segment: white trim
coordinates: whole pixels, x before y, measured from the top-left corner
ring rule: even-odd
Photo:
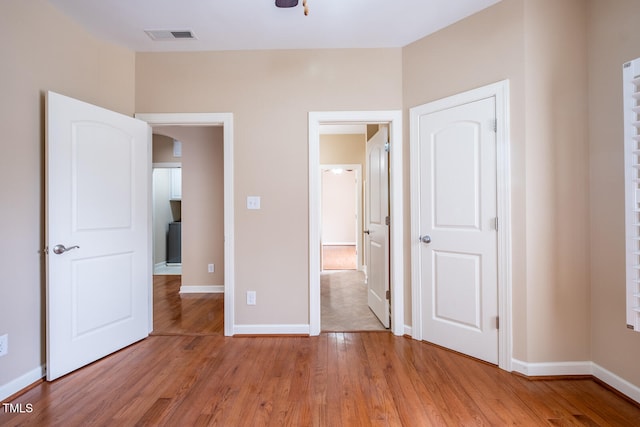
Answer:
[[[498,232],[498,305],[500,320],[498,360],[500,369],[512,371],[512,301],[511,214],[510,134],[509,99],[509,80],[504,80],[499,82],[415,107],[410,109],[410,127],[411,215],[411,258],[412,320],[413,338],[421,341],[423,336],[422,323],[422,294],[420,285],[419,246],[418,238],[419,230],[419,200],[420,196],[419,177],[419,116],[474,101],[495,96],[496,106],[497,130],[497,210],[499,222]]]
[[[353,241],[355,242],[323,242],[322,245],[325,246],[357,246],[357,242]]]
[[[209,293],[224,293],[225,289],[224,285],[194,285],[190,286],[188,285],[181,285],[179,293],[182,294]]]
[[[404,335],[411,336],[413,335],[412,326],[408,325],[404,325]]]
[[[512,366],[513,372],[518,372],[528,377],[547,376],[562,376],[585,375],[593,375],[592,362],[588,361],[549,362],[531,363],[521,361],[516,359],[512,359]]]
[[[640,403],[640,388],[619,376],[593,362],[589,361],[557,362],[529,363],[513,359],[511,364],[514,372],[519,372],[527,377],[554,376],[565,376],[586,375],[591,376],[603,382],[636,402]]]
[[[310,112],[308,119],[309,141],[309,297],[309,335],[319,335],[321,329],[320,306],[320,234],[319,217],[320,209],[319,174],[320,166],[319,145],[321,124],[344,124],[389,123],[391,148],[390,157],[390,215],[391,219],[390,234],[391,260],[390,264],[392,303],[392,332],[396,335],[402,335],[404,331],[404,291],[403,218],[403,164],[402,113],[399,109],[391,111],[356,111]]]
[[[235,325],[234,330],[234,334],[249,335],[309,335],[309,325],[305,324],[274,325],[268,325]]]
[[[635,402],[640,403],[640,387],[633,384],[617,375],[594,363],[593,364],[593,369],[592,373],[594,377],[602,381],[614,389],[634,400]]]
[[[225,275],[224,294],[224,333],[226,337],[234,334],[235,310],[235,277],[234,202],[234,155],[233,151],[234,143],[233,113],[150,113],[148,114],[136,114],[135,117],[148,123],[153,127],[164,126],[223,126],[224,177],[224,269]]]
[[[11,381],[1,386],[0,387],[0,401],[3,401],[7,398],[23,390],[46,376],[46,368],[44,364]]]
[[[156,163],[152,163],[152,168],[181,168],[183,163],[179,162],[158,162]]]

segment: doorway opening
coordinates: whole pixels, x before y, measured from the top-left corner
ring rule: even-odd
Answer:
[[[234,332],[234,303],[233,208],[233,121],[231,113],[202,113],[194,114],[136,114],[136,117],[149,123],[154,133],[166,135],[183,142],[198,133],[212,133],[218,136],[200,138],[201,143],[193,143],[208,153],[217,148],[219,155],[195,155],[195,170],[207,172],[217,171],[222,179],[216,179],[220,184],[216,213],[211,213],[207,206],[212,206],[210,186],[190,185],[190,177],[186,172],[185,155],[181,159],[182,173],[181,205],[186,203],[185,191],[202,188],[207,189],[207,193],[203,193],[190,198],[191,209],[181,206],[180,222],[184,222],[181,241],[186,241],[190,232],[195,236],[199,234],[209,237],[216,233],[216,238],[200,239],[202,244],[213,242],[216,248],[203,250],[197,245],[189,244],[181,248],[182,281],[170,284],[175,288],[177,286],[182,306],[177,308],[172,305],[170,315],[181,319],[184,327],[188,328],[188,320],[179,317],[196,309],[184,307],[194,300],[217,298],[223,314],[210,321],[207,328],[217,323],[219,332],[224,330],[224,335],[231,336]],[[153,330],[154,320],[150,315],[150,331]],[[150,296],[150,307],[153,307],[153,296]],[[212,162],[217,162],[216,167],[212,167]],[[213,178],[206,178],[210,184]],[[197,173],[195,180],[200,180]],[[191,242],[198,240],[192,237]],[[204,166],[198,162],[205,162]],[[177,276],[163,276],[168,278]]]
[[[323,235],[322,214],[322,164],[366,164],[366,151],[362,151],[362,161],[338,160],[330,160],[322,157],[321,152],[321,134],[328,134],[327,129],[336,135],[337,129],[358,126],[363,130],[363,147],[366,147],[366,125],[386,125],[390,150],[387,176],[389,184],[388,195],[388,249],[386,253],[388,261],[386,273],[389,292],[386,296],[391,314],[391,331],[398,336],[404,334],[404,297],[402,239],[402,126],[400,111],[368,111],[364,112],[309,112],[309,174],[310,268],[310,335],[317,335],[323,330],[322,311],[321,284],[323,272],[322,263]],[[369,277],[373,272],[368,270],[364,258],[366,251],[363,244],[363,248],[358,255],[361,261],[361,272],[368,287]],[[363,234],[365,230],[360,220],[360,231],[357,237],[364,243]],[[385,275],[384,271],[373,274]],[[350,330],[360,329],[357,325]],[[394,223],[393,218],[399,218]]]
[[[182,275],[182,237],[181,228],[182,222],[181,171],[181,162],[153,162],[152,180],[153,258],[153,275]],[[163,136],[154,134],[152,143],[156,147]]]

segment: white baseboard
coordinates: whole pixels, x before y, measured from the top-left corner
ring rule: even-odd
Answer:
[[[406,335],[410,337],[413,337],[412,328],[412,326],[406,325],[404,325],[404,335]]]
[[[640,403],[640,388],[615,374],[592,362],[588,361],[544,363],[529,363],[513,359],[512,364],[513,371],[518,372],[528,377],[545,376],[582,375],[590,375],[598,379],[638,403]]]
[[[323,242],[322,246],[356,246],[356,242]]]
[[[288,325],[234,325],[234,335],[305,335],[309,335],[310,331],[310,324],[290,324]]]
[[[46,369],[44,365],[43,365],[19,377],[4,385],[0,386],[0,402],[12,395],[21,391],[27,387],[45,377],[46,373]]]
[[[529,377],[544,376],[578,375],[593,375],[592,362],[588,361],[555,362],[533,363],[524,362],[516,359],[512,359],[512,370]]]
[[[635,402],[640,403],[640,388],[615,374],[594,363],[593,366],[593,376],[635,401]]]
[[[196,286],[182,285],[180,288],[180,294],[203,293],[224,293],[224,285],[214,285]]]

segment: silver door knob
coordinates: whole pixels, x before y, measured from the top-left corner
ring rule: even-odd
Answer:
[[[80,247],[76,245],[68,248],[61,244],[57,244],[59,245],[55,245],[52,250],[55,254],[62,254],[66,252]]]
[[[428,235],[423,235],[425,236],[421,236],[420,239],[421,242],[427,244],[431,243],[431,237]]]

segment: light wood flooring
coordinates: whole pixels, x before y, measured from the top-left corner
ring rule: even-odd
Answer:
[[[356,245],[322,245],[322,266],[323,270],[353,270],[357,269],[357,262]]]

